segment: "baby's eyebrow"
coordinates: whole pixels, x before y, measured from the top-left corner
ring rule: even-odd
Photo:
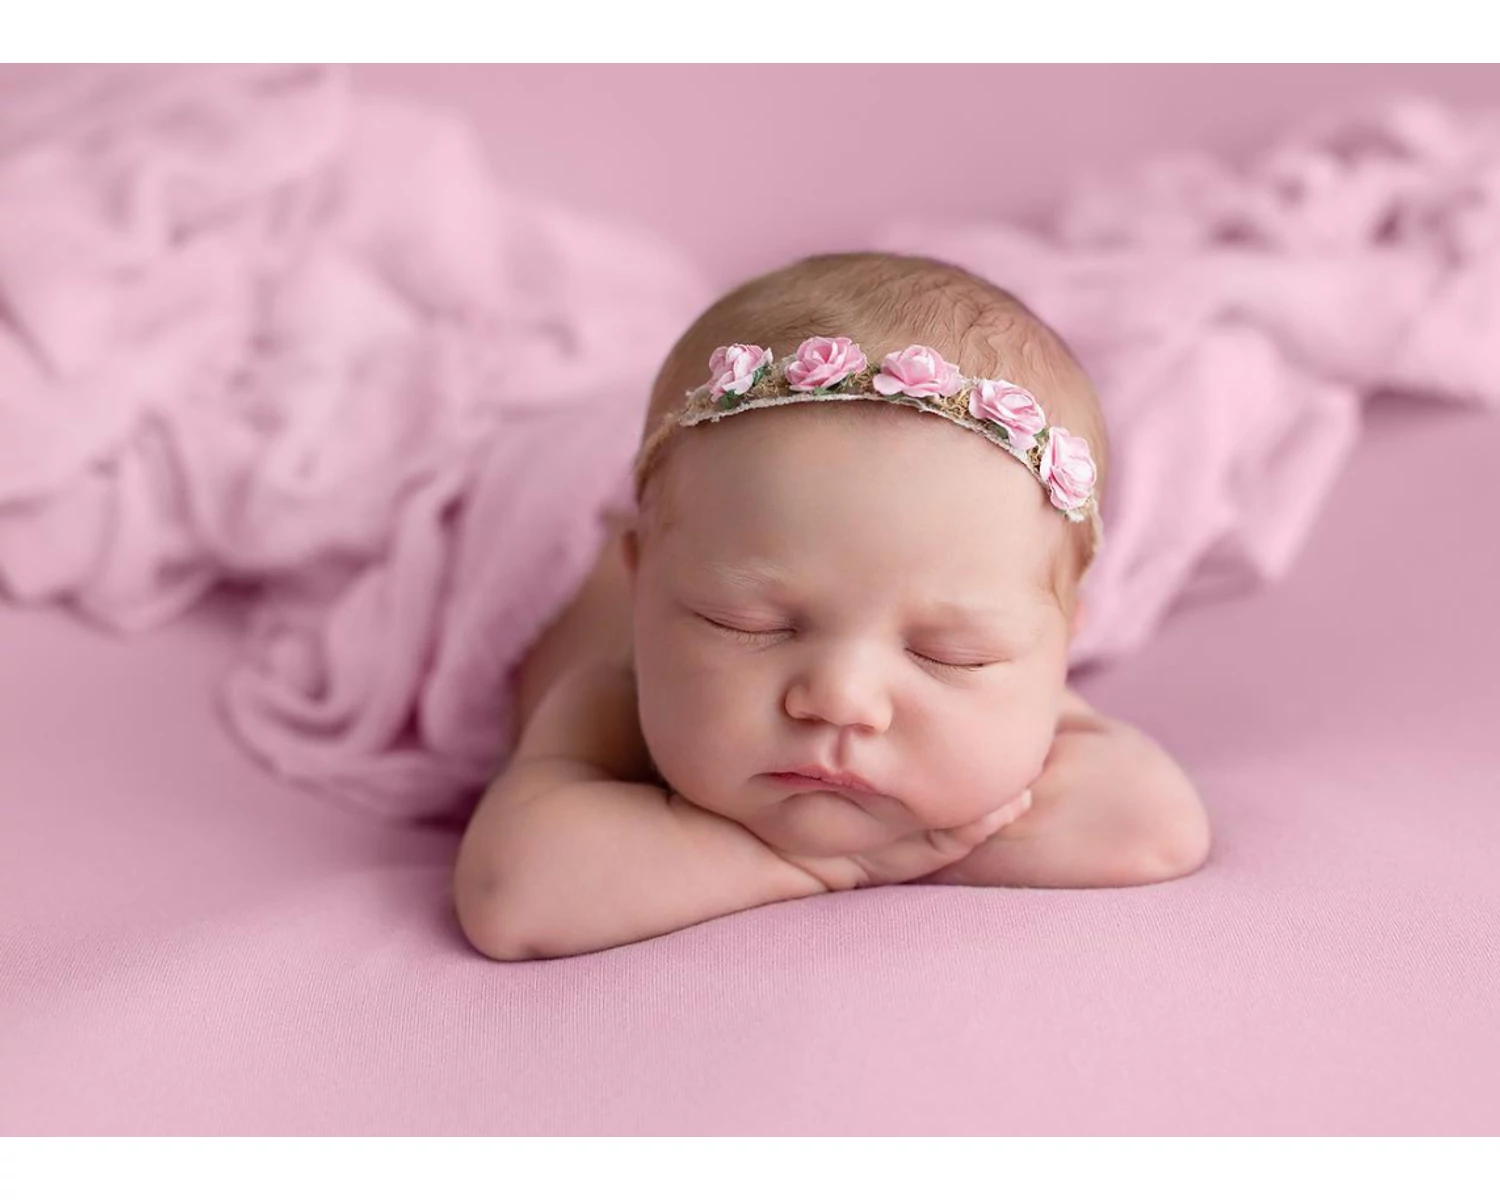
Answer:
[[[1007,610],[993,605],[970,603],[959,601],[937,601],[927,606],[922,615],[922,620],[931,627],[958,625],[981,626],[1003,628],[1012,617],[1008,618]]]
[[[763,560],[747,560],[739,563],[708,562],[704,564],[706,570],[730,587],[747,589],[769,587],[788,588],[792,581],[790,573],[771,562]]]

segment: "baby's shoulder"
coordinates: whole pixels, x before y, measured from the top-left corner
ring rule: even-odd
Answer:
[[[1120,723],[1102,713],[1071,688],[1065,688],[1059,710],[1057,734],[1073,732],[1107,732]]]
[[[533,714],[559,679],[578,668],[600,663],[633,661],[633,621],[629,586],[617,533],[605,541],[589,574],[569,602],[528,649],[515,670],[516,730],[523,734]]]
[[[1084,768],[1096,774],[1098,778],[1113,780],[1115,784],[1157,788],[1165,794],[1192,795],[1196,800],[1196,790],[1184,769],[1164,746],[1134,724],[1100,711],[1070,689],[1066,689],[1048,762],[1067,762],[1075,769]]]

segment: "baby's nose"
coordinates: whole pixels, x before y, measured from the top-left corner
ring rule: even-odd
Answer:
[[[855,653],[828,654],[806,667],[788,688],[785,703],[786,712],[797,720],[818,720],[842,728],[855,728],[872,733],[883,733],[890,727],[893,705],[888,686],[877,664],[864,661]]]

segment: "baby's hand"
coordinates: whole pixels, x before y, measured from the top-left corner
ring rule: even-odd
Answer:
[[[1002,828],[1021,817],[1029,810],[1032,800],[1031,789],[977,821],[950,829],[918,831],[883,847],[857,854],[820,857],[780,854],[785,860],[813,875],[832,891],[907,882],[932,873],[963,859]]]

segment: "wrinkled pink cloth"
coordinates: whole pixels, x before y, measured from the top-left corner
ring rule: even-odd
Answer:
[[[391,818],[452,813],[503,762],[511,740],[510,675],[529,643],[573,593],[603,541],[602,514],[628,504],[628,477],[653,369],[709,292],[669,247],[514,195],[497,185],[464,124],[435,110],[353,94],[337,69],[273,68],[79,69],[0,81],[0,586],[16,602],[65,602],[108,626],[135,631],[171,620],[221,581],[257,588],[248,641],[224,688],[225,715],[244,742],[275,770]],[[1151,165],[1137,180],[1085,186],[1046,234],[994,222],[952,230],[911,222],[886,231],[883,245],[948,256],[1013,288],[1072,341],[1098,380],[1114,442],[1104,550],[1086,586],[1089,611],[1074,663],[1101,662],[1140,647],[1177,599],[1278,578],[1301,546],[1357,434],[1360,396],[1386,386],[1485,405],[1500,402],[1500,136],[1494,123],[1401,104],[1300,134],[1240,174],[1204,159]],[[1414,462],[1453,497],[1454,520],[1465,520],[1463,482]]]
[[[342,71],[320,67],[79,71],[5,78],[0,94],[0,588],[17,601],[66,600],[99,623],[134,631],[173,619],[219,581],[260,585],[245,655],[226,681],[225,714],[242,739],[276,770],[393,817],[448,812],[502,762],[511,734],[510,672],[540,628],[569,600],[603,543],[602,513],[629,504],[628,477],[655,366],[706,298],[702,282],[673,251],[642,235],[579,219],[498,188],[465,124],[439,111],[353,94]]]
[[[1088,616],[1070,651],[1074,667],[1105,662],[1139,649],[1174,606],[1275,581],[1285,574],[1304,542],[1357,437],[1363,397],[1390,390],[1472,406],[1500,407],[1500,114],[1461,115],[1420,100],[1400,99],[1316,120],[1240,170],[1202,155],[1158,158],[1124,179],[1082,181],[1063,201],[1045,230],[988,220],[957,227],[915,220],[894,224],[878,239],[882,249],[929,254],[962,265],[1014,291],[1067,339],[1098,385],[1111,439],[1110,477],[1102,510],[1106,542],[1083,586]],[[1441,463],[1411,463],[1450,496],[1455,521],[1489,520],[1466,510],[1464,481],[1446,478]]]

